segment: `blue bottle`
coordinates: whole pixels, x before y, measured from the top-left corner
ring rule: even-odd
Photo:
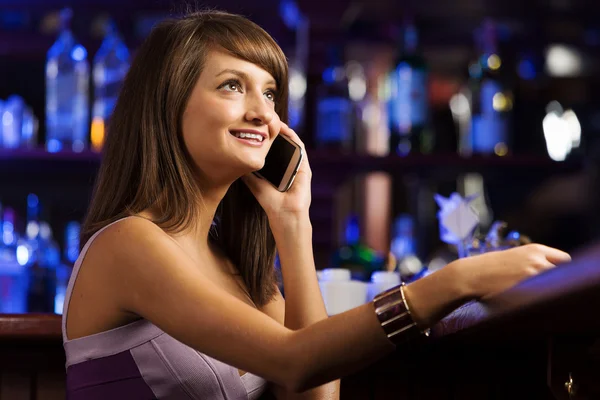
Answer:
[[[22,122],[25,105],[23,98],[17,95],[12,95],[5,101],[1,117],[2,115],[2,123],[3,127],[2,132],[2,144],[5,149],[15,149],[20,147],[21,141]]]
[[[94,98],[93,109],[91,135],[92,148],[97,151],[101,150],[104,140],[109,120],[114,108],[124,79],[129,69],[130,63],[130,54],[128,49],[118,32],[114,21],[109,20],[106,25],[106,33],[103,41],[99,49],[94,58],[93,67]]]
[[[0,123],[0,148],[3,148],[3,123]],[[0,116],[2,116],[4,112],[4,100],[0,99]]]
[[[21,136],[21,148],[28,149],[32,149],[37,147],[38,135],[38,120],[33,111],[27,104],[23,111],[22,119]]]
[[[60,13],[62,28],[58,38],[47,53],[46,74],[46,146],[48,151],[53,152],[64,150],[80,152],[86,149],[88,145],[89,117],[89,66],[86,49],[76,41],[70,28],[72,16],[72,10],[66,9]]]
[[[63,256],[63,262],[58,263],[56,270],[56,292],[54,302],[54,313],[58,314],[62,314],[63,310],[65,296],[73,266],[79,256],[79,250],[81,227],[80,223],[76,221],[70,221],[65,228],[65,244]]]
[[[415,224],[413,217],[407,214],[400,214],[394,222],[393,237],[391,243],[390,250],[397,262],[399,271],[403,280],[408,281],[419,279],[426,272],[423,264],[416,254],[417,252],[417,246],[414,229]]]
[[[389,106],[390,138],[390,152],[403,156],[413,153],[426,153],[430,152],[432,145],[430,136],[427,130],[428,106],[427,84],[428,80],[428,68],[426,62],[419,49],[418,32],[413,21],[407,19],[403,25],[399,50],[399,56],[395,63],[395,66],[389,77],[391,96]]]
[[[329,65],[323,73],[323,81],[318,91],[317,108],[316,142],[318,147],[325,149],[348,151],[353,149],[355,119],[354,114],[354,106],[349,96],[348,82],[340,48],[332,47],[329,52]]]
[[[16,221],[16,214],[11,208],[7,208],[0,212],[2,220],[0,226],[0,280],[2,283],[2,289],[0,292],[0,313],[22,313],[26,312],[26,305],[25,298],[27,286],[27,278],[25,265],[27,261],[27,254],[26,249],[20,248],[19,243],[20,239],[15,229]]]

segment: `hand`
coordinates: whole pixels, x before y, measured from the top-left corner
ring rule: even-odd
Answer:
[[[268,182],[251,173],[242,177],[243,180],[267,214],[272,228],[276,225],[289,222],[294,222],[301,218],[308,218],[308,212],[311,200],[311,183],[312,173],[309,164],[304,144],[296,133],[284,123],[280,121],[281,127],[279,133],[288,137],[300,145],[302,148],[304,156],[291,188],[286,192],[280,192]]]
[[[502,251],[498,251],[465,258],[456,261],[458,269],[461,270],[463,281],[469,297],[481,298],[485,299],[508,289],[523,280],[552,268],[561,263],[569,262],[571,258],[568,254],[557,249],[538,244],[526,245]]]

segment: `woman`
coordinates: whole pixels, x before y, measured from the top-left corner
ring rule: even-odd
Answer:
[[[261,168],[271,143],[279,133],[301,142],[297,135],[281,121],[287,120],[287,63],[281,50],[266,32],[243,17],[219,12],[204,12],[160,23],[140,48],[127,77],[113,115],[97,185],[84,228],[82,252],[71,277],[63,317],[63,336],[67,362],[67,389],[70,399],[145,399],[149,398],[254,399],[267,389],[278,398],[331,399],[340,397],[337,379],[393,351],[396,345],[418,335],[454,308],[471,299],[489,296],[570,258],[559,250],[536,245],[456,261],[438,272],[405,287],[382,294],[376,301],[327,319],[319,289],[312,254],[312,231],[309,216],[311,170],[305,158],[291,189],[282,194],[251,173]],[[278,289],[273,267],[275,244],[280,257],[286,297],[284,301]]]

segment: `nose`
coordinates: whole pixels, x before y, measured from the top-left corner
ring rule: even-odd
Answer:
[[[248,101],[247,110],[245,117],[246,121],[252,122],[258,125],[267,125],[271,123],[274,117],[275,113],[271,106],[267,103],[261,94],[260,99],[252,99]]]

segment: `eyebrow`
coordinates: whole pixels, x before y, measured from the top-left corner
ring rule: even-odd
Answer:
[[[250,80],[249,76],[245,72],[233,69],[224,69],[224,70],[217,74],[216,77],[218,77],[226,73],[230,73],[236,75],[245,80]],[[272,79],[265,83],[268,85],[276,85],[276,81]]]

